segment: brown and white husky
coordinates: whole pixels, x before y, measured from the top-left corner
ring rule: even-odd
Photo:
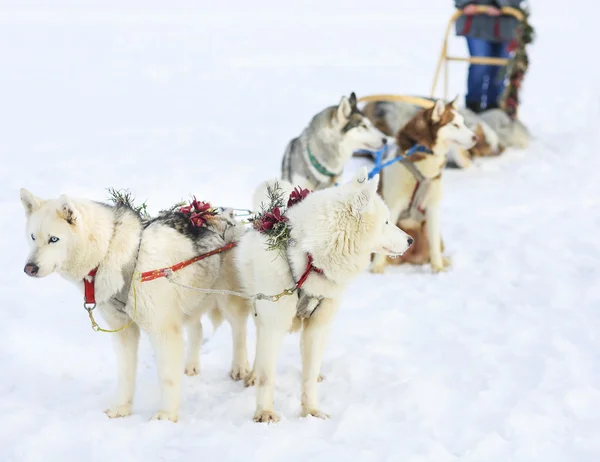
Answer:
[[[430,262],[434,272],[444,271],[449,265],[450,261],[442,256],[443,251],[440,227],[440,207],[442,195],[442,172],[447,161],[446,154],[452,144],[466,150],[472,148],[477,140],[476,134],[465,125],[463,116],[457,111],[453,101],[449,103],[437,100],[434,106],[417,113],[397,134],[398,153],[403,153],[416,145],[420,149],[405,160],[391,164],[381,172],[380,193],[390,210],[390,220],[416,240],[413,245],[397,262],[402,263],[424,264]],[[376,254],[372,261],[371,272],[382,273],[388,260],[384,254]]]

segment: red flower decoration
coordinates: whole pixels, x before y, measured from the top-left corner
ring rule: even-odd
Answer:
[[[287,222],[288,218],[282,215],[280,209],[276,207],[272,209],[272,212],[266,212],[257,223],[257,227],[258,231],[263,232],[267,232],[271,230],[276,224],[281,223]]]
[[[208,216],[211,216],[215,214],[210,204],[202,201],[198,201],[195,197],[192,202],[189,206],[181,207],[179,211],[184,214],[188,216],[190,220],[195,227],[202,227],[207,221]]]
[[[300,187],[296,187],[291,193],[288,200],[287,207],[289,208],[296,204],[300,202],[312,192],[308,189],[304,189]]]
[[[516,39],[514,39],[508,44],[507,49],[510,53],[511,52],[515,51],[517,48],[518,44]]]

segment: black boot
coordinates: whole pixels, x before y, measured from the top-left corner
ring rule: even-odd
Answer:
[[[466,107],[472,111],[476,113],[480,113],[481,111],[481,105],[479,102],[467,101],[466,103]]]

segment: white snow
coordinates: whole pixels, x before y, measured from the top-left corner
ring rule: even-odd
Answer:
[[[586,462],[600,459],[600,252],[599,71],[594,59],[595,2],[534,1],[532,20],[538,33],[525,83],[521,116],[536,137],[529,149],[484,162],[472,170],[446,172],[442,235],[455,264],[449,274],[433,275],[425,268],[392,269],[384,276],[364,274],[350,287],[334,326],[322,369],[327,379],[319,385],[321,404],[332,420],[299,419],[300,367],[297,335],[287,338],[278,364],[276,404],[283,421],[270,427],[253,423],[254,391],[228,379],[231,345],[228,325],[208,334],[202,349],[202,375],[184,380],[180,423],[149,422],[159,398],[154,359],[146,338],[142,338],[134,416],[111,421],[101,412],[109,401],[116,379],[110,335],[92,332],[78,291],[55,275],[42,280],[27,279],[22,270],[27,250],[18,188],[26,187],[44,198],[64,193],[105,200],[107,187],[129,188],[155,211],[191,194],[224,206],[249,207],[250,195],[258,181],[277,175],[285,143],[300,132],[313,114],[354,90],[360,96],[381,92],[427,95],[452,2],[440,0],[400,1],[368,0],[283,2],[273,0],[202,2],[115,1],[57,1],[53,7],[28,0],[0,5],[0,199],[1,203],[0,278],[0,460],[4,462],[71,461],[302,460],[524,462]],[[466,66],[451,65],[451,92],[464,94]],[[452,38],[452,50],[465,53],[464,40]],[[254,326],[249,322],[250,352],[254,344]]]

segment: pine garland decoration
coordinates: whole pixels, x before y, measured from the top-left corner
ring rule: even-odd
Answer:
[[[151,218],[147,210],[147,205],[145,201],[140,205],[136,205],[134,197],[130,191],[126,189],[122,190],[117,190],[113,188],[107,188],[109,195],[109,200],[116,206],[123,206],[129,208],[135,212],[141,219],[146,220]]]
[[[267,185],[267,195],[268,201],[267,205],[261,203],[261,209],[254,215],[249,220],[254,229],[267,236],[267,250],[284,254],[288,246],[290,239],[290,228],[286,214],[287,210],[304,199],[312,191],[298,187],[294,189],[287,199],[284,192],[276,181],[273,186]]]
[[[505,70],[505,75],[510,75],[501,99],[500,106],[512,120],[516,119],[518,106],[520,102],[519,93],[526,72],[529,66],[529,60],[526,47],[534,41],[534,30],[529,21],[529,8],[521,8],[519,9],[523,14],[523,19],[517,29],[517,36],[509,45],[509,51],[514,51],[514,56]]]

